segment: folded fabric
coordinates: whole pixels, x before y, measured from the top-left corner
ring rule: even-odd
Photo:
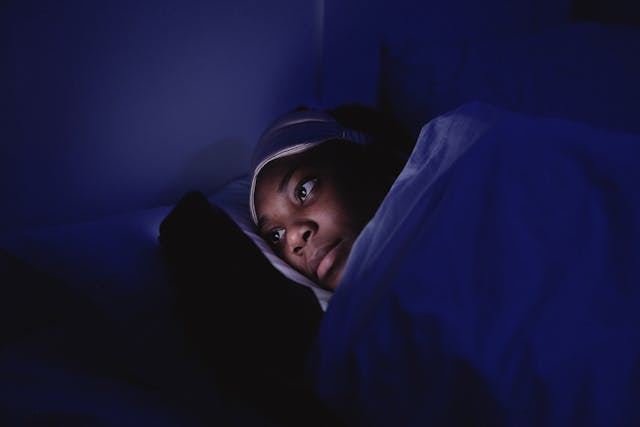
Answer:
[[[325,315],[311,369],[318,393],[349,425],[370,426],[462,425],[557,426],[605,426],[640,425],[640,264],[640,167],[640,137],[556,119],[544,119],[511,113],[481,104],[468,104],[425,125],[410,160],[376,214],[356,242],[342,281]]]

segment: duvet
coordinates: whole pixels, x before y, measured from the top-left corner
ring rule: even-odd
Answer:
[[[500,425],[517,426],[640,426],[640,137],[552,118],[525,116],[476,103],[468,104],[425,125],[411,157],[379,209],[356,242],[341,283],[325,315],[309,372],[316,390],[325,403],[351,425],[370,426]]]

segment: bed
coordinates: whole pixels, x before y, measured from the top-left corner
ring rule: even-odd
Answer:
[[[248,179],[240,176],[215,194],[189,193],[177,203],[86,222],[0,234],[0,266],[2,331],[0,349],[0,425],[153,425],[164,426],[237,425],[581,425],[640,425],[640,337],[637,329],[640,298],[640,199],[635,188],[640,178],[633,165],[640,157],[640,30],[605,22],[572,21],[534,31],[433,45],[415,33],[410,40],[380,42],[379,108],[394,116],[418,141],[407,166],[356,245],[342,285],[334,295],[318,288],[278,260],[253,232],[247,210]],[[405,210],[406,198],[418,201]]]

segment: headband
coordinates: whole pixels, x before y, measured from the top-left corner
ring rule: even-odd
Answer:
[[[255,148],[251,164],[253,171],[249,202],[252,220],[256,226],[258,221],[254,199],[257,178],[261,170],[270,162],[277,159],[304,152],[324,142],[337,139],[363,145],[370,142],[370,137],[355,130],[344,128],[330,115],[320,111],[306,110],[286,114],[274,122],[261,136]]]

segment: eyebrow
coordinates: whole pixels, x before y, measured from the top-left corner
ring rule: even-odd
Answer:
[[[298,168],[300,164],[297,164],[293,166],[285,173],[278,187],[278,192],[282,193],[288,185],[290,180],[292,176]]]
[[[261,215],[258,219],[257,227],[259,232],[261,232],[263,227],[264,227],[265,223],[267,223],[269,219],[268,216],[264,215],[262,217]]]

